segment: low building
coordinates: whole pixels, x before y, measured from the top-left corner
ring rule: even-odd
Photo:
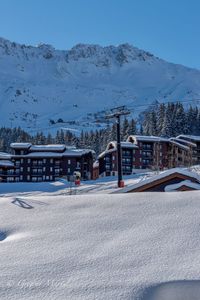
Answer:
[[[33,145],[29,143],[11,143],[12,155],[11,153],[9,161],[12,165],[12,168],[10,165],[9,176],[5,181],[14,182],[33,182],[50,181],[54,181],[61,177],[70,178],[76,170],[81,173],[81,179],[88,180],[92,178],[93,166],[93,159],[94,151],[87,149],[77,149],[72,147],[68,147],[64,145]]]
[[[124,193],[145,192],[155,192],[178,191],[185,191],[200,190],[200,177],[197,173],[185,170],[185,169],[178,168],[174,168],[160,173],[160,174],[151,177],[143,180],[137,183],[124,188],[118,192]]]

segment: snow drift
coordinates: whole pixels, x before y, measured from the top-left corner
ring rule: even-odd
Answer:
[[[0,238],[0,256],[1,271],[0,276],[0,299],[18,299],[22,300],[29,299],[102,299],[173,300],[194,300],[198,298],[200,291],[200,271],[199,267],[200,257],[200,209],[199,192],[186,192],[184,193],[174,193],[111,195],[60,196],[40,194],[26,194],[22,197],[5,195],[0,198]]]

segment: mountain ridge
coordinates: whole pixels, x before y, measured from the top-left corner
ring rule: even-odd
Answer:
[[[0,126],[19,126],[29,131],[39,130],[52,131],[67,124],[76,129],[86,129],[95,128],[94,119],[101,119],[104,113],[114,106],[124,105],[136,107],[134,114],[136,115],[142,110],[139,106],[147,107],[155,101],[162,102],[190,99],[192,104],[197,105],[198,101],[194,100],[200,98],[200,71],[195,69],[167,62],[146,51],[137,48],[127,43],[116,46],[103,46],[88,44],[78,44],[68,50],[57,50],[51,45],[40,43],[37,47],[23,45],[0,38],[0,107],[2,114]],[[56,122],[63,119],[64,123]]]

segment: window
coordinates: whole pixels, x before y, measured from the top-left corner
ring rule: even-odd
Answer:
[[[69,158],[68,163],[69,166],[71,164],[71,160]]]
[[[115,160],[115,156],[113,154],[112,158],[113,162]]]
[[[115,164],[113,163],[112,167],[115,168]]]
[[[50,159],[50,163],[53,163],[53,159]]]
[[[70,167],[69,169],[68,167],[68,173],[72,172],[71,171]]]
[[[43,159],[43,163],[46,163],[46,159]]]
[[[21,163],[25,162],[24,161],[22,157],[21,159]]]
[[[50,172],[53,172],[53,167],[50,167]]]
[[[20,175],[20,181],[23,181],[23,177],[24,176]]]
[[[27,175],[27,181],[30,181],[30,175]]]
[[[23,172],[23,167],[21,167],[20,170],[20,172]]]
[[[28,164],[32,163],[31,162],[31,159],[28,159]]]
[[[46,170],[46,167],[43,167],[43,172],[47,171]]]
[[[30,167],[27,167],[27,171],[30,172]]]
[[[17,160],[15,163],[16,166],[20,166],[20,161]]]
[[[32,177],[32,182],[36,182],[37,181],[37,177]]]
[[[9,182],[13,182],[14,181],[14,177],[7,177],[7,181]]]

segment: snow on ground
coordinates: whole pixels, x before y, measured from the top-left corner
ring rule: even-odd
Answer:
[[[107,299],[112,300],[124,299],[145,300],[192,300],[199,299],[200,291],[200,271],[199,267],[200,259],[200,191],[179,193],[155,193],[87,195],[74,195],[70,196],[41,193],[27,193],[20,197],[18,192],[0,197],[0,263],[1,267],[0,278],[0,300],[46,299],[51,300]]]
[[[74,194],[103,193],[110,193],[118,190],[117,183],[117,176],[107,177],[101,178],[95,181],[94,180],[88,181],[82,181],[80,186],[75,186],[74,183],[71,183],[64,179],[60,179],[60,180],[56,182],[26,183],[10,183],[0,184],[0,195],[17,193],[23,194],[36,193],[36,194],[41,193],[53,193],[56,195],[63,195],[61,194],[68,195]],[[145,173],[140,173],[127,176],[123,177],[126,186],[136,183],[149,177],[156,173],[150,172]]]

